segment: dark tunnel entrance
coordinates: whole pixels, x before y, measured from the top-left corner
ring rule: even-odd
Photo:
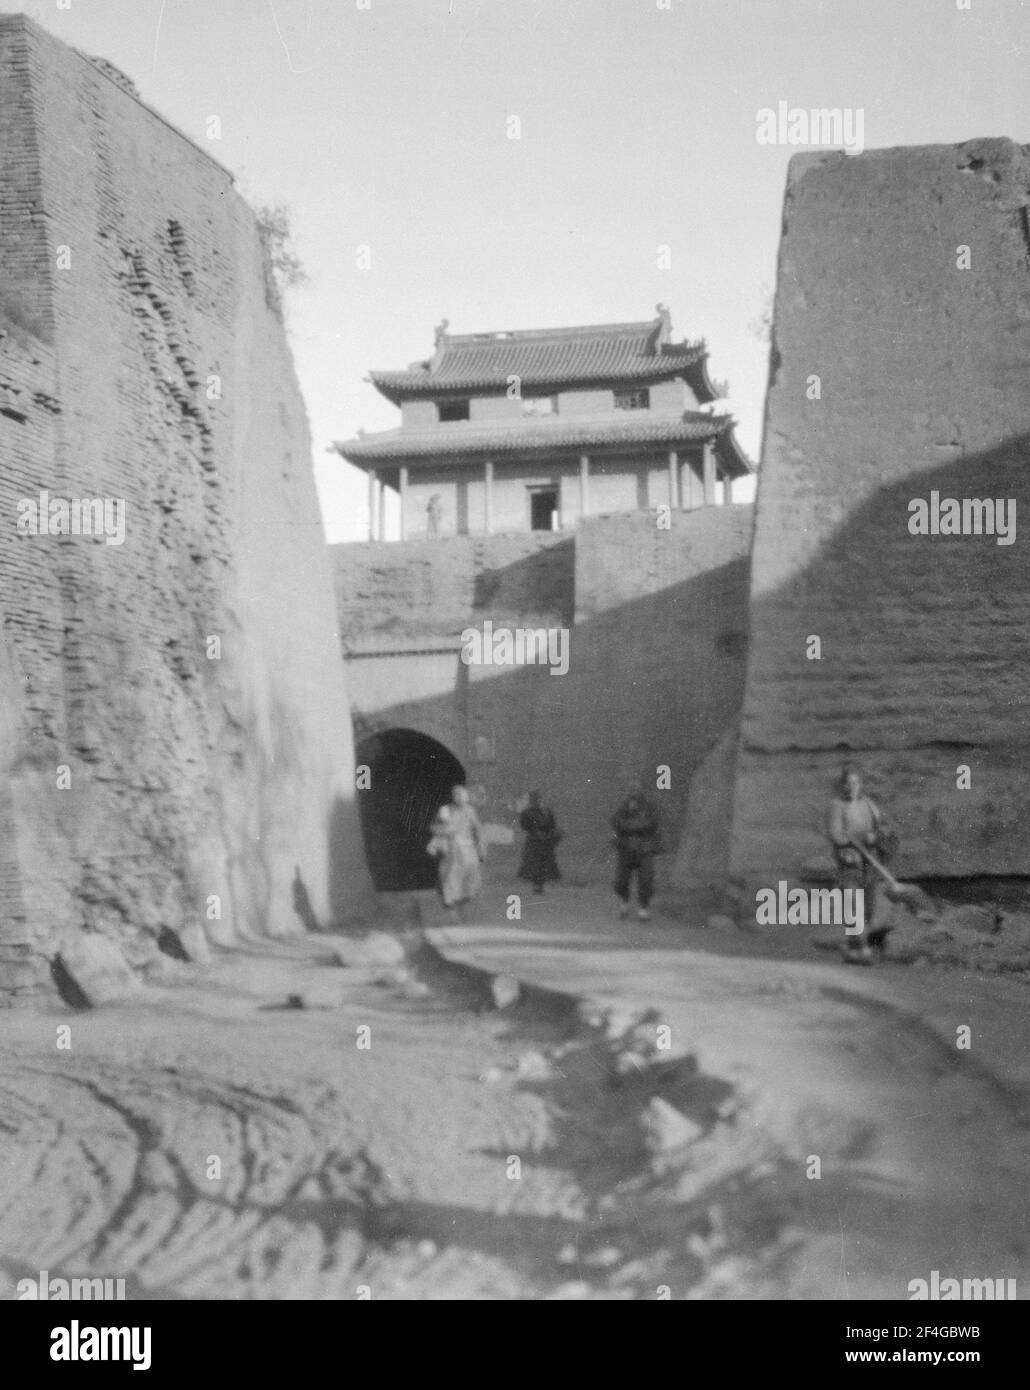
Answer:
[[[466,783],[464,766],[442,744],[427,736],[408,729],[390,729],[362,739],[357,748],[357,763],[369,766],[371,786],[356,793],[366,855],[375,888],[380,891],[398,891],[431,888],[436,884],[436,863],[426,852],[431,823],[440,807],[449,801],[453,785]]]

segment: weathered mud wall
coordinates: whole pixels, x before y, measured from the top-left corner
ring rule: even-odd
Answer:
[[[161,929],[199,923],[218,940],[296,930],[295,874],[322,921],[357,908],[369,888],[355,816],[351,736],[329,571],[311,470],[308,428],[254,217],[222,168],[97,66],[21,17],[0,17],[0,451],[0,996],[49,987],[48,961],[71,934],[103,931],[138,965],[146,960]],[[41,489],[53,499],[97,498],[124,504],[124,536],[26,534]]]
[[[490,617],[496,622],[531,625],[536,622],[572,621],[575,558],[573,540],[561,533],[534,533],[481,536],[452,536],[392,543],[343,543],[330,547],[338,617],[346,644],[394,635],[419,637],[456,636],[471,622]]]
[[[1030,154],[1007,140],[980,140],[961,145],[797,157],[791,164],[779,261],[772,359],[752,567],[749,662],[734,804],[732,862],[738,873],[791,873],[830,867],[823,834],[825,809],[842,760],[855,760],[899,822],[903,873],[947,876],[1030,874],[1028,837],[1030,545]],[[1015,543],[999,544],[996,534],[922,535],[910,533],[911,502],[944,499],[1016,499]]]

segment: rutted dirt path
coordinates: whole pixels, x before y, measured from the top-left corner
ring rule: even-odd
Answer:
[[[907,977],[927,994],[918,1009],[864,973],[802,963],[704,957],[677,949],[612,949],[542,937],[510,946],[521,973],[603,1001],[583,1010],[562,995],[531,995],[498,1013],[486,978],[422,955],[423,996],[330,965],[325,940],[319,938],[220,959],[207,974],[177,966],[174,980],[134,1002],[95,1013],[0,1014],[0,1293],[11,1298],[21,1277],[124,1276],[130,1298],[538,1298],[907,1297],[907,1281],[936,1269],[964,1277],[1018,1277],[1027,1274],[1026,1213],[1030,1146],[1019,1079],[998,1074],[985,1057],[955,1055],[930,1006],[949,1011],[928,973]],[[994,1028],[1006,1028],[1020,997],[1014,981],[980,981],[996,1002]],[[337,994],[337,1007],[297,1010],[281,1004],[314,982]],[[685,1133],[662,1134],[663,1105],[683,1118]],[[487,929],[482,950],[505,951],[503,932]],[[655,1029],[669,1025],[673,1047],[663,1052]],[[70,1050],[57,1048],[58,1028],[70,1025]],[[819,1180],[805,1175],[812,1154],[822,1163]]]
[[[95,1012],[0,1013],[0,1296],[12,1298],[22,1278],[125,1277],[132,1298],[545,1298],[566,1281],[561,1253],[579,1239],[597,1201],[562,1155],[562,1116],[555,1111],[543,1052],[564,1049],[582,1074],[577,1123],[589,1129],[606,1074],[571,1009],[498,1013],[488,993],[460,979],[440,978],[416,1000],[385,973],[387,984],[331,964],[325,939],[309,938],[294,945],[222,958],[206,973],[179,966],[177,983],[148,990],[143,1000]],[[635,1116],[626,1112],[615,1171],[628,1172],[640,1154]],[[317,996],[338,996],[334,1008],[284,1008],[286,996],[312,989]],[[70,1026],[70,1049],[58,1048],[59,1030]]]
[[[475,1016],[457,1017],[437,999],[411,1002],[354,974],[339,1008],[307,1011],[276,1007],[317,973],[343,981],[352,974],[318,962],[325,949],[315,940],[250,959],[223,959],[210,974],[149,993],[145,1002],[92,1013],[0,1014],[0,1132],[0,1268],[9,1298],[19,1277],[92,1275],[127,1277],[130,1296],[206,1298],[353,1297],[367,1284],[376,1298],[419,1282],[421,1268],[439,1262],[439,1252],[404,1238],[405,1214],[479,1204],[487,1211],[518,1205],[528,1186],[507,1184],[500,1152],[539,1146],[548,1125],[544,1107],[535,1097],[506,1096],[478,1082],[479,1070],[507,1061],[507,1051]],[[523,1287],[504,1261],[484,1259],[482,1271],[463,1272],[467,1286],[510,1297]],[[529,1203],[548,1213],[558,1202],[548,1181]],[[57,1028],[71,1025],[71,1050],[57,1050]],[[358,1028],[369,1028],[370,1047],[358,1049]]]
[[[944,1277],[1015,1278],[1024,1297],[1030,1289],[1030,1027],[1027,981],[949,969],[889,966],[863,971],[820,960],[726,955],[706,945],[707,933],[684,934],[681,928],[587,928],[573,897],[564,909],[539,904],[527,930],[484,928],[430,933],[452,960],[513,973],[544,987],[574,991],[620,1019],[649,1008],[653,1029],[667,1026],[673,1055],[688,1058],[701,1075],[718,1079],[733,1091],[732,1114],[705,1128],[672,1176],[651,1186],[645,1206],[666,1211],[670,1224],[666,1266],[687,1297],[908,1298],[910,1281],[939,1270]],[[697,1202],[712,1202],[717,1239],[685,1242],[704,1256],[701,1272],[675,1263],[677,1224],[697,1214]],[[664,1095],[682,1112],[692,1115],[689,1092],[674,1080]],[[969,1048],[958,1046],[959,1030],[969,1028]]]

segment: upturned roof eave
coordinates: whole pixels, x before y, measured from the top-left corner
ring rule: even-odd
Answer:
[[[520,386],[542,394],[581,389],[615,388],[631,385],[644,386],[695,373],[708,354],[702,345],[680,358],[662,362],[660,357],[637,368],[578,376],[571,374],[540,375],[512,372],[520,377]],[[503,392],[507,386],[508,377],[490,376],[449,377],[429,371],[423,372],[371,370],[367,378],[391,404],[399,405],[406,400],[457,394],[476,395]],[[716,398],[712,390],[709,399]]]
[[[709,374],[708,367],[709,354],[705,350],[686,370],[687,382],[694,390],[700,404],[708,404],[720,398]]]
[[[586,421],[582,430],[527,430],[519,426],[489,430],[470,430],[466,438],[454,428],[419,431],[391,430],[333,443],[331,449],[359,468],[408,466],[415,468],[488,457],[515,460],[548,452],[566,454],[576,452],[603,453],[629,449],[642,451],[662,447],[687,447],[715,440],[723,468],[734,477],[745,477],[755,470],[735,439],[733,418],[698,414],[661,421],[636,422]]]

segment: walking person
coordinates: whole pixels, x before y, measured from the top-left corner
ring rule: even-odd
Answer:
[[[637,916],[640,921],[650,920],[649,906],[654,890],[654,856],[661,851],[659,821],[656,809],[644,795],[642,783],[637,781],[612,817],[617,855],[617,867],[614,890],[621,903],[620,916],[624,918],[630,915],[631,884],[635,875],[638,906]]]
[[[460,785],[453,787],[451,804],[441,808],[432,826],[432,835],[426,851],[438,859],[438,890],[445,907],[464,921],[468,904],[479,894],[482,885],[481,864],[485,856],[485,847],[479,818],[472,804],[466,787]]]
[[[528,804],[519,814],[519,825],[526,835],[518,876],[532,883],[536,893],[543,894],[545,882],[560,880],[561,875],[556,861],[555,850],[562,836],[552,810],[543,804],[540,791],[534,790],[528,793]]]
[[[442,515],[442,505],[440,493],[431,495],[426,505],[427,521],[427,537],[438,537]]]
[[[882,946],[887,929],[876,929],[875,919],[878,897],[879,877],[857,846],[864,847],[884,862],[896,848],[896,838],[887,832],[884,816],[875,802],[865,794],[860,771],[851,764],[842,769],[837,795],[831,802],[828,818],[828,833],[837,869],[837,886],[843,889],[862,890],[864,931],[860,934],[846,935],[842,948],[844,959],[850,963],[871,964],[870,945]]]

